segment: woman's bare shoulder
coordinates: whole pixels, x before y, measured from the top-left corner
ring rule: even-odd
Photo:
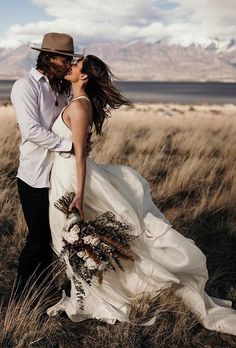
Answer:
[[[70,104],[68,108],[68,112],[69,116],[74,118],[75,117],[80,119],[82,118],[89,117],[87,118],[91,119],[91,106],[90,102],[86,99],[85,98],[81,98],[76,100],[75,100]]]

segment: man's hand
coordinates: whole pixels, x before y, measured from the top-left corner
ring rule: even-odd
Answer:
[[[87,137],[86,152],[86,156],[88,156],[92,149],[92,146],[93,142],[91,141],[92,133],[93,132],[89,132]],[[75,155],[74,144],[72,144],[72,148],[70,152],[70,154]]]
[[[88,156],[92,149],[92,146],[93,142],[91,141],[92,133],[93,132],[89,132],[87,138],[86,151],[87,149],[86,155]]]

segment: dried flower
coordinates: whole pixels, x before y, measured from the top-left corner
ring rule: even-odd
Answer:
[[[84,237],[83,240],[85,244],[91,244],[92,240],[93,240],[93,236],[92,235],[88,235]]]
[[[91,221],[85,221],[81,220],[78,213],[74,211],[70,215],[68,211],[69,206],[74,196],[74,193],[67,193],[57,201],[54,205],[66,215],[67,219],[62,232],[62,236],[64,243],[61,255],[62,261],[65,261],[63,257],[67,253],[74,274],[72,278],[77,291],[77,298],[81,309],[84,309],[83,300],[85,293],[83,286],[82,280],[86,281],[88,285],[92,286],[92,278],[97,276],[99,283],[102,283],[103,276],[103,272],[112,271],[116,271],[116,266],[124,271],[121,261],[123,259],[133,261],[134,254],[131,248],[132,242],[136,237],[131,233],[133,230],[132,226],[116,219],[113,213],[108,211]]]
[[[76,253],[78,257],[83,258],[85,255],[86,254],[85,251],[80,251]]]
[[[70,244],[74,244],[77,240],[78,242],[78,235],[76,231],[74,230],[73,232],[72,230],[69,232],[68,232],[64,230],[62,232],[62,236],[65,241]]]
[[[100,242],[100,238],[98,237],[94,237],[90,243],[92,246],[97,246]]]
[[[98,266],[95,261],[91,258],[87,258],[86,261],[85,265],[87,265],[85,266],[89,268],[87,269],[93,270],[98,268]]]
[[[74,225],[70,230],[70,233],[75,233],[79,234],[80,233],[80,229],[78,225]]]

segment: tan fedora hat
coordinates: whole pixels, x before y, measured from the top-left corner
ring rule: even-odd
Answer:
[[[44,35],[41,47],[33,47],[31,46],[32,49],[40,51],[55,53],[62,54],[60,55],[73,56],[80,57],[83,55],[81,54],[75,54],[74,52],[74,48],[73,39],[70,35],[63,33],[57,33],[53,32],[51,33],[47,33]]]

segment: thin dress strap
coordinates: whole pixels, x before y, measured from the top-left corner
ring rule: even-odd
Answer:
[[[73,101],[78,99],[81,98],[85,98],[86,99],[91,103],[90,99],[86,96],[77,96],[79,97],[72,98],[70,102],[66,105],[64,106],[60,113],[61,114],[61,118],[65,110]]]
[[[63,114],[65,110],[73,101],[78,99],[80,98],[84,98],[86,99],[91,103],[90,99],[86,96],[78,96],[76,97],[71,99],[71,100],[61,111],[59,115],[63,123],[66,127],[70,129],[66,124],[64,121],[63,116]]]
[[[79,99],[80,98],[84,98],[88,100],[90,102],[91,102],[89,98],[86,96],[78,96],[74,98],[72,98],[72,99],[68,105],[75,100]]]

